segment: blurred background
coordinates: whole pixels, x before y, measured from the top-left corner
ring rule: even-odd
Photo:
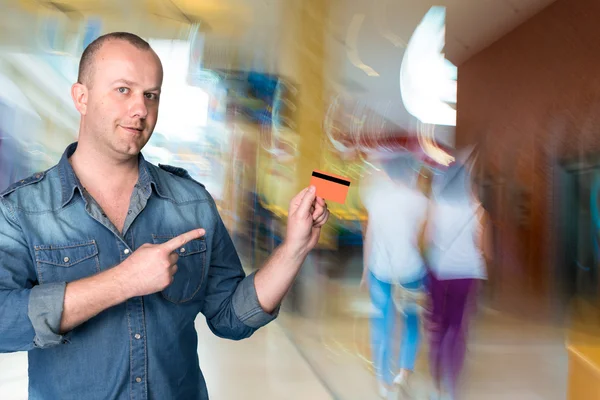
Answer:
[[[361,180],[376,167],[371,161],[409,154],[415,170],[426,169],[434,175],[444,173],[456,148],[477,144],[478,156],[472,176],[492,227],[493,257],[488,266],[489,278],[478,291],[478,311],[472,323],[463,392],[467,399],[600,399],[598,334],[599,278],[600,102],[600,30],[596,21],[600,6],[596,0],[289,0],[0,0],[0,191],[17,180],[55,165],[67,145],[77,139],[79,116],[70,99],[70,85],[75,82],[82,49],[101,34],[113,31],[132,31],[147,40],[161,58],[165,74],[157,128],[143,152],[148,161],[184,167],[211,192],[248,271],[256,270],[283,239],[289,198],[309,183],[311,172],[316,169],[347,177],[352,183],[345,204],[329,203],[332,217],[316,250],[310,255],[285,302],[277,321],[246,343],[216,342],[199,322],[201,333],[199,352],[213,399],[377,399],[369,339],[369,317],[372,311],[368,292],[359,288],[363,267],[363,227],[368,217],[359,194]],[[27,394],[26,361],[23,354],[0,355],[0,399],[25,399]],[[425,341],[418,360],[413,398],[427,399],[427,349]]]

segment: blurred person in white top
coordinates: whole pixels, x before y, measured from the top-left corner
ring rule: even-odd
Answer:
[[[364,254],[362,287],[368,287],[372,304],[375,312],[370,321],[370,334],[372,355],[378,381],[380,395],[385,398],[393,392],[394,384],[399,385],[402,391],[408,391],[408,379],[414,368],[420,342],[418,309],[415,294],[421,290],[426,273],[425,265],[418,248],[418,235],[426,216],[428,200],[419,187],[420,177],[418,162],[408,153],[396,154],[393,158],[372,160],[375,166],[361,182],[360,193],[362,201],[368,213],[368,221],[364,229]],[[403,329],[399,354],[392,354],[394,348],[394,337],[397,310],[394,298],[397,292],[409,294],[402,307]]]

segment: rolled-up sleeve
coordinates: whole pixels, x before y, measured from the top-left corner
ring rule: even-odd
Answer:
[[[65,338],[59,334],[64,300],[65,284],[38,285],[34,263],[24,234],[18,223],[18,218],[13,207],[4,199],[0,197],[0,322],[0,352],[27,351],[36,348],[47,348],[64,342]]]
[[[62,316],[66,286],[65,282],[54,283],[34,286],[31,290],[28,307],[28,316],[35,331],[34,343],[36,347],[41,348],[52,347],[67,342],[68,340],[65,335],[59,334]]]
[[[233,306],[235,313],[244,324],[256,329],[262,327],[276,318],[279,311],[279,307],[271,314],[265,312],[262,308],[258,300],[257,294],[254,283],[255,273],[252,273],[240,282],[237,287],[233,297]]]
[[[206,292],[202,312],[205,316],[209,327],[217,336],[230,339],[237,340],[251,336],[257,329],[276,318],[278,313],[278,309],[270,314],[266,313],[259,304],[254,284],[254,274],[246,276],[242,267],[239,257],[231,239],[215,207],[213,210],[216,220],[212,244]]]

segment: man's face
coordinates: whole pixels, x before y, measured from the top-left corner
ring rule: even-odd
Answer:
[[[95,55],[88,83],[84,82],[88,90],[87,105],[82,116],[83,127],[80,139],[92,141],[98,150],[112,157],[125,158],[138,154],[150,138],[156,124],[158,113],[160,90],[162,83],[162,67],[159,59],[153,51],[139,49],[124,41],[113,40],[105,43]]]

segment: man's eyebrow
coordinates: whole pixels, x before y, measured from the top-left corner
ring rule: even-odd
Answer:
[[[125,79],[118,79],[112,83],[113,85],[118,83],[122,83],[128,86],[135,86],[137,85],[133,82]],[[145,90],[146,92],[155,91],[161,91],[161,87],[160,86],[156,86]]]
[[[134,83],[131,81],[124,79],[118,79],[113,82],[113,84],[119,83],[123,83],[129,86],[134,86]]]

